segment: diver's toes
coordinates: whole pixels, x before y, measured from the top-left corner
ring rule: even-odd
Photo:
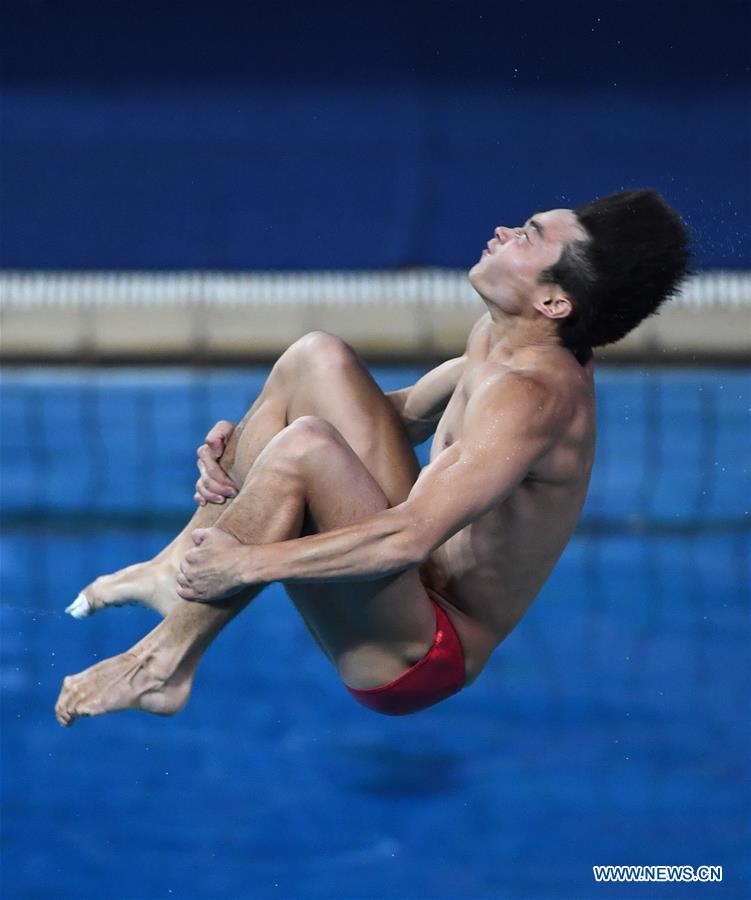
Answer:
[[[67,710],[64,705],[59,701],[55,708],[55,714],[56,718],[60,725],[65,726],[69,724],[69,716]]]
[[[55,708],[55,714],[58,720],[61,725],[69,725],[71,716],[69,711],[74,702],[73,696],[74,684],[73,676],[66,676],[63,681],[62,687]]]
[[[76,598],[64,611],[73,617],[73,618],[80,619],[90,616],[93,612],[93,608],[91,604],[84,593],[80,592]]]

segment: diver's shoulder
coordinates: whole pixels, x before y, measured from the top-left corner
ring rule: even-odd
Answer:
[[[538,399],[540,407],[551,411],[560,422],[564,423],[572,419],[582,408],[593,406],[594,396],[592,372],[584,369],[568,350],[562,348],[555,348],[535,359],[527,361],[524,365],[509,366],[498,372],[497,377],[509,387],[513,384],[520,390],[530,393]]]
[[[566,393],[576,393],[582,390],[591,391],[594,378],[594,366],[592,360],[583,366],[566,347],[560,346],[550,347],[545,353],[510,371],[532,379],[549,390]]]

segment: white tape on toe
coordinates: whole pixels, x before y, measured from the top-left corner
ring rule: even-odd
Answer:
[[[74,618],[79,619],[89,616],[93,612],[93,608],[82,591],[76,598],[64,611]]]

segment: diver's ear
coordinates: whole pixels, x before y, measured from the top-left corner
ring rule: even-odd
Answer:
[[[561,289],[556,286],[550,286],[546,292],[541,295],[539,299],[535,301],[534,306],[540,313],[551,319],[563,319],[569,316],[574,310],[573,304],[569,296]]]

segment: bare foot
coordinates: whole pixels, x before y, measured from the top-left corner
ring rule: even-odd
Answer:
[[[66,677],[55,708],[56,718],[61,725],[70,726],[78,716],[94,716],[127,709],[139,709],[161,715],[172,715],[181,710],[187,702],[191,691],[193,672],[184,667],[179,667],[168,677],[156,674],[153,656],[141,654],[135,649],[103,661],[75,675]]]
[[[125,568],[113,574],[101,576],[85,588],[65,610],[71,616],[78,619],[86,617],[108,606],[121,606],[129,604],[136,604],[148,607],[165,617],[178,600],[176,579],[177,569],[169,560],[143,562]]]

